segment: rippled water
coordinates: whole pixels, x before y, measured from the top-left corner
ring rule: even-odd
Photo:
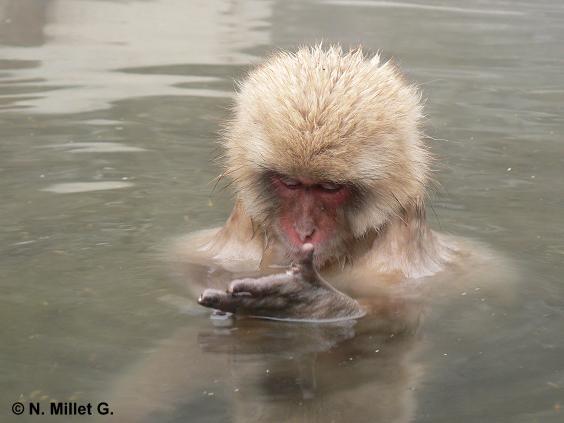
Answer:
[[[564,173],[564,7],[560,1],[313,1],[164,1],[0,0],[0,331],[0,421],[48,421],[48,417],[11,416],[10,407],[13,401],[115,400],[116,414],[128,407],[152,421],[228,422],[233,421],[278,421],[557,422],[564,420]],[[424,90],[432,148],[439,158],[437,178],[442,184],[433,198],[432,224],[439,229],[485,242],[511,263],[510,294],[484,294],[496,281],[496,273],[478,272],[468,290],[447,298],[435,292],[426,321],[401,325],[364,320],[356,325],[305,326],[248,321],[226,328],[192,303],[174,283],[170,266],[159,258],[164,245],[175,236],[224,222],[231,204],[229,190],[213,190],[217,131],[227,112],[236,78],[273,48],[288,48],[322,39],[379,50],[395,59]]]

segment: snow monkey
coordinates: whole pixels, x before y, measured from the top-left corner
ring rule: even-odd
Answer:
[[[231,179],[235,190],[235,206],[224,227],[192,234],[193,252],[188,254],[193,262],[207,262],[236,272],[265,271],[275,265],[291,265],[287,271],[254,278],[234,279],[223,289],[205,289],[198,300],[201,305],[220,310],[260,317],[306,320],[355,318],[371,311],[370,290],[409,279],[432,275],[440,271],[459,254],[453,241],[429,228],[426,221],[425,203],[430,177],[431,155],[423,141],[421,96],[416,87],[408,83],[393,63],[381,61],[379,55],[367,56],[360,48],[345,52],[338,46],[315,46],[292,53],[277,53],[248,74],[237,92],[233,118],[226,125],[223,137],[225,168],[223,175]]]
[[[375,422],[410,422],[416,418],[416,386],[425,373],[418,351],[459,333],[469,347],[483,348],[484,328],[492,325],[504,294],[496,295],[500,282],[515,280],[504,261],[486,248],[434,232],[428,227],[425,216],[426,191],[430,181],[430,156],[422,138],[420,94],[414,86],[407,83],[393,64],[355,50],[344,52],[339,47],[314,47],[276,54],[248,74],[236,97],[234,114],[224,130],[224,176],[232,181],[236,196],[233,210],[224,227],[200,231],[180,240],[173,250],[180,278],[204,306],[243,315],[275,319],[324,322],[320,324],[291,324],[243,318],[237,322],[218,320],[192,319],[118,380],[110,397],[119,422],[154,421],[155,416],[197,415],[225,396],[232,422]],[[211,388],[218,395],[213,403],[198,399]],[[419,327],[424,324],[433,328],[425,333],[426,343],[419,342]]]

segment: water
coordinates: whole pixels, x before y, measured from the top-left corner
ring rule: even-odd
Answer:
[[[564,419],[564,287],[562,282],[564,251],[564,73],[564,8],[559,1],[433,1],[429,2],[339,1],[137,1],[3,0],[0,4],[0,240],[0,392],[2,421],[50,421],[45,417],[11,416],[13,401],[109,401],[117,413],[148,413],[148,421],[230,422],[258,419],[286,421],[555,422]],[[223,222],[232,206],[229,190],[213,190],[212,179],[218,174],[216,134],[231,102],[234,80],[273,48],[288,48],[322,39],[367,47],[393,57],[423,89],[440,187],[432,199],[431,223],[440,230],[479,240],[505,258],[510,271],[502,283],[495,272],[478,270],[462,292],[454,286],[448,297],[436,292],[428,303],[403,305],[404,319],[363,320],[356,325],[301,326],[250,321],[228,326],[213,321],[176,286],[170,265],[158,257],[173,237]],[[422,307],[427,318],[417,319]]]

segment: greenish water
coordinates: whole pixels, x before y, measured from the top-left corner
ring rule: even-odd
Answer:
[[[141,1],[0,0],[0,421],[51,421],[47,416],[11,415],[13,401],[109,401],[127,391],[134,397],[127,406],[139,411],[159,409],[146,417],[147,421],[227,422],[238,421],[337,421],[429,422],[561,422],[564,418],[564,131],[564,7],[559,1],[433,1],[429,2],[337,1]],[[183,296],[169,265],[158,257],[172,237],[223,223],[231,207],[230,190],[213,190],[217,132],[231,102],[232,82],[274,48],[288,48],[320,40],[356,45],[394,57],[425,93],[431,147],[438,157],[437,178],[442,184],[433,197],[430,219],[437,229],[481,241],[507,258],[520,282],[514,285],[515,300],[509,301],[471,291],[452,299],[437,297],[424,324],[402,328],[365,321],[356,326],[314,328],[275,323],[245,322],[229,328],[215,327],[205,313]],[[495,273],[478,272],[471,286],[483,289],[496,281]],[[80,421],[86,417],[52,418],[53,421]]]

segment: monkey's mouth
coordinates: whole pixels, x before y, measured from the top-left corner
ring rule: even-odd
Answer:
[[[331,260],[333,251],[338,250],[339,240],[330,237],[322,238],[321,237],[307,240],[295,239],[290,238],[283,230],[277,230],[277,237],[285,247],[286,254],[290,260],[299,260],[302,255],[303,255],[302,250],[303,245],[308,243],[313,245],[314,249],[314,262],[317,267],[321,267],[325,263]]]
[[[286,238],[296,247],[301,249],[302,246],[306,244],[312,244],[316,250],[317,249],[324,244],[326,240],[324,236],[316,232],[306,236],[301,236],[295,231],[286,234]]]

